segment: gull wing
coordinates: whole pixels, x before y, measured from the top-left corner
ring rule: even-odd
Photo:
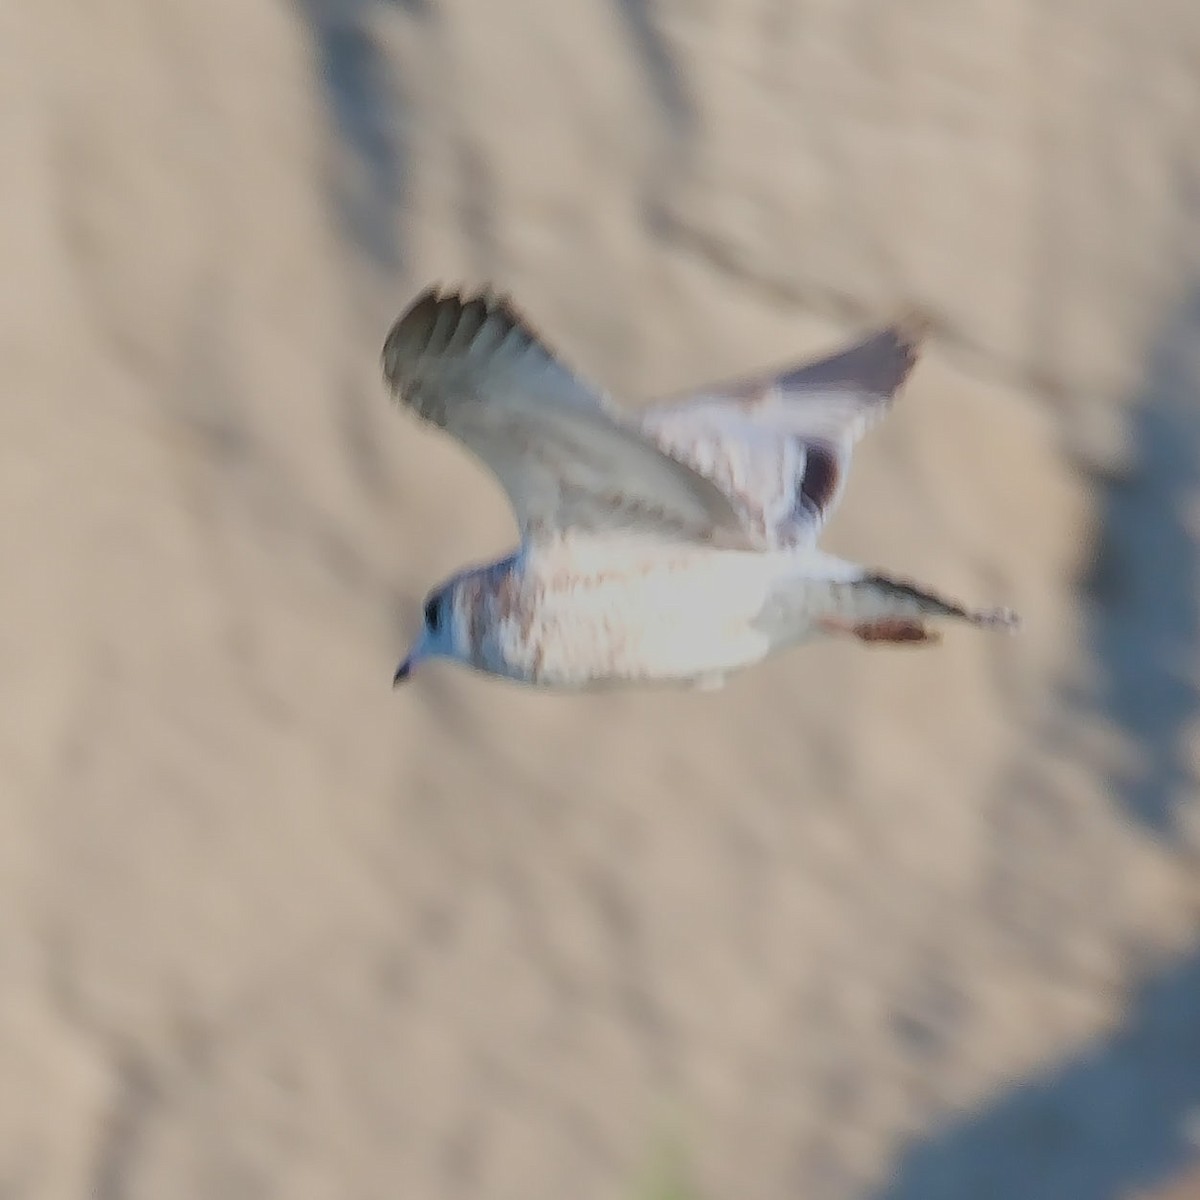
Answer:
[[[750,544],[737,509],[716,483],[662,449],[599,392],[562,364],[506,298],[489,292],[443,294],[432,288],[423,292],[390,328],[382,353],[383,373],[395,397],[422,418],[454,436],[490,468],[507,493],[524,538],[565,530],[642,532],[669,539],[745,546]]]
[[[642,428],[660,447],[716,482],[739,508],[749,533],[769,547],[812,546],[842,495],[853,449],[863,433],[885,415],[917,361],[927,322],[913,314],[830,356],[756,377],[713,386],[648,406],[641,414]]]

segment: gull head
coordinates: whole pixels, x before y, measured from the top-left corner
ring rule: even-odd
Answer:
[[[397,687],[411,676],[413,670],[420,662],[436,658],[441,658],[470,663],[468,630],[463,609],[460,580],[455,578],[439,586],[429,593],[423,605],[423,625],[418,637],[395,671],[392,687]]]
[[[527,642],[528,613],[525,608],[526,590],[522,585],[517,555],[488,565],[466,568],[429,592],[423,607],[423,627],[411,650],[395,671],[393,687],[405,681],[420,662],[435,658],[448,659],[485,673],[517,679],[526,678],[531,649]]]

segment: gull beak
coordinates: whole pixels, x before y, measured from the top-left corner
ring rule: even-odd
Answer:
[[[397,688],[408,679],[417,663],[425,657],[425,638],[421,637],[396,669],[393,679],[393,689]]]

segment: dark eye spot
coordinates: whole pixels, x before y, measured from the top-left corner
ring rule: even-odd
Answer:
[[[427,629],[433,633],[438,633],[441,620],[440,596],[434,595],[427,600],[424,607],[424,619]]]

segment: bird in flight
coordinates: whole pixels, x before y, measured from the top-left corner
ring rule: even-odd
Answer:
[[[842,494],[853,446],[887,411],[917,359],[924,328],[915,318],[894,323],[829,356],[790,368],[651,404],[640,411],[624,409],[562,362],[505,297],[486,290],[473,294],[429,288],[395,321],[384,342],[383,376],[399,403],[456,438],[491,470],[506,492],[521,534],[518,548],[497,562],[466,568],[428,593],[419,637],[394,674],[396,686],[423,661],[442,657],[521,684],[571,690],[648,682],[717,688],[729,674],[816,637],[842,636],[878,644],[931,644],[939,639],[931,623],[947,619],[989,629],[1016,629],[1019,618],[1007,608],[970,609],[909,582],[834,557],[817,548],[817,538]]]

